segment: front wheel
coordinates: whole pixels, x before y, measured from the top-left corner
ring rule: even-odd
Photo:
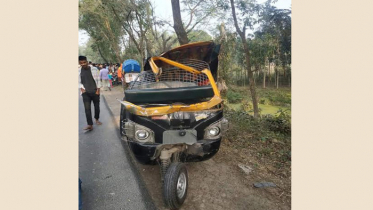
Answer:
[[[173,163],[171,163],[167,170],[167,171],[164,178],[163,189],[163,195],[165,206],[172,209],[177,209],[181,207],[185,200],[187,195],[188,181],[188,175],[187,170],[185,164],[177,162]]]

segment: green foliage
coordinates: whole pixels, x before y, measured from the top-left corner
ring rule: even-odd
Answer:
[[[193,42],[208,41],[212,40],[212,38],[206,31],[202,30],[194,30],[189,33],[188,32],[188,37],[190,41],[191,42]]]
[[[246,112],[252,112],[253,110],[253,106],[252,102],[249,101],[251,100],[246,99],[244,101],[243,99],[242,105],[242,109]]]
[[[147,56],[153,56],[177,46],[177,37],[175,33],[166,30],[166,25],[172,26],[172,20],[163,20],[154,13],[154,2],[147,0],[126,0],[122,1],[112,0],[79,0],[79,29],[87,32],[91,38],[89,47],[87,43],[85,53],[95,62],[118,62],[130,58],[142,61]],[[275,85],[275,78],[273,68],[268,72],[268,62],[277,63],[276,68],[280,73],[279,86],[289,85],[291,78],[291,11],[276,8],[271,0],[259,5],[255,0],[235,0],[238,23],[242,29],[244,25],[248,29],[256,25],[252,33],[247,33],[246,41],[250,50],[250,61],[254,77],[255,83],[259,85],[263,82],[263,70],[266,69],[266,86],[270,87]],[[188,33],[189,42],[212,40],[221,45],[219,57],[218,81],[224,80],[227,85],[233,85],[248,86],[249,82],[248,72],[243,73],[243,69],[247,66],[242,41],[234,29],[230,2],[221,0],[215,1],[181,0],[180,4],[183,15],[183,25]],[[286,98],[268,98],[261,104],[283,105],[289,102]],[[215,27],[208,23],[218,23],[219,25]]]
[[[278,114],[277,116],[267,115],[262,117],[265,125],[268,129],[272,131],[281,133],[286,134],[290,134],[291,132],[291,116],[289,115],[287,110],[285,110],[279,109]]]
[[[229,103],[240,103],[242,101],[243,97],[241,93],[232,91],[230,90],[228,90],[227,93],[227,99]]]
[[[284,109],[286,108],[290,108],[291,106],[291,93],[290,89],[286,88],[275,89],[267,88],[266,89],[258,88],[257,91],[259,104],[266,110],[269,109],[276,109],[270,112],[274,114],[280,108]],[[251,101],[251,97],[250,97],[248,88],[237,86],[233,86],[231,85],[228,92],[234,92],[239,93],[243,98],[244,103],[245,101],[246,100]],[[225,97],[229,97],[226,94]],[[239,103],[241,102],[236,102]]]
[[[221,46],[219,54],[219,66],[218,64],[219,79],[225,80],[227,84],[232,83],[233,83],[233,79],[230,72],[231,69],[233,64],[236,60],[234,58],[236,50],[235,51],[236,45],[236,38],[235,34],[231,33],[226,33],[225,30],[225,26],[226,25],[222,24],[221,25],[216,27],[220,30],[220,36],[216,36],[215,42],[219,43],[222,45]]]
[[[280,114],[276,116],[272,115],[263,115],[261,119],[255,119],[252,115],[247,112],[243,111],[236,111],[225,107],[224,113],[225,117],[229,120],[229,122],[234,124],[236,129],[231,130],[230,132],[246,132],[252,134],[254,139],[261,141],[265,141],[269,139],[280,138],[278,139],[290,137],[291,131],[291,125],[290,116],[287,110],[279,110]]]
[[[101,1],[89,0],[80,0],[79,3],[79,29],[84,30],[88,33],[90,37],[92,42],[90,48],[98,53],[102,57],[105,62],[116,62],[121,59],[120,38],[124,34],[119,23],[118,23],[114,17],[106,7],[105,2]]]
[[[259,100],[259,104],[268,105],[270,104],[269,100],[265,98],[262,98]]]
[[[270,115],[262,116],[262,118],[256,119],[251,115],[243,111],[234,111],[225,106],[224,115],[228,120],[230,124],[230,128],[225,136],[233,146],[247,149],[259,159],[262,166],[263,162],[272,165],[276,168],[282,170],[287,167],[290,167],[291,161],[291,129],[290,122],[285,126],[283,121],[279,121],[287,118],[285,110],[278,110],[284,114],[279,113],[277,117]]]
[[[271,95],[267,95],[268,100],[270,101],[270,104],[275,105],[281,106],[290,105],[291,101],[290,95],[289,97],[287,94],[281,92],[277,92],[277,94]]]
[[[281,106],[290,107],[291,103],[291,95],[289,91],[285,89],[286,90],[278,89],[279,90],[273,89],[266,89],[264,90],[259,88],[258,93],[260,99],[259,102],[261,104],[267,104],[277,106]]]
[[[272,5],[271,0],[269,0],[260,6],[260,12],[259,19],[260,25],[259,30],[255,32],[256,36],[261,39],[267,41],[269,49],[267,56],[273,58],[277,65],[281,64],[285,65],[291,63],[291,11],[287,9],[279,9]]]

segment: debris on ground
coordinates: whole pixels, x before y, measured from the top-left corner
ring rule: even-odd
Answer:
[[[254,187],[259,188],[273,187],[277,187],[276,186],[274,183],[270,182],[256,182],[255,184],[254,182]]]
[[[249,174],[253,169],[250,167],[242,164],[238,164],[238,167],[242,169],[243,170],[245,174]]]

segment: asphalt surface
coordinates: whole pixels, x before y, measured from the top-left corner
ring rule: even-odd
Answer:
[[[118,128],[115,125],[114,119],[102,97],[100,101],[100,121],[104,124],[100,125],[94,125],[93,131],[83,131],[83,128],[87,125],[82,98],[79,95],[79,176],[82,181],[82,190],[83,210],[109,210],[113,209],[117,210],[130,210],[155,209],[154,205],[128,153],[129,151],[124,142],[120,140]],[[94,116],[94,107],[92,102],[92,116]]]

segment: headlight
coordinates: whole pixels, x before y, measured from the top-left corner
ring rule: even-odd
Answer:
[[[129,120],[124,124],[124,128],[126,136],[130,139],[141,143],[153,143],[155,142],[154,133],[152,130],[146,127],[133,122]]]
[[[228,125],[228,121],[224,118],[222,118],[222,119],[212,124],[205,129],[204,138],[205,139],[216,139],[220,137],[227,129]]]
[[[149,132],[148,132],[145,130],[137,130],[136,132],[136,136],[138,140],[144,140],[148,138],[149,136]]]
[[[213,127],[209,129],[208,132],[211,137],[217,136],[220,132],[220,129],[217,127]]]

